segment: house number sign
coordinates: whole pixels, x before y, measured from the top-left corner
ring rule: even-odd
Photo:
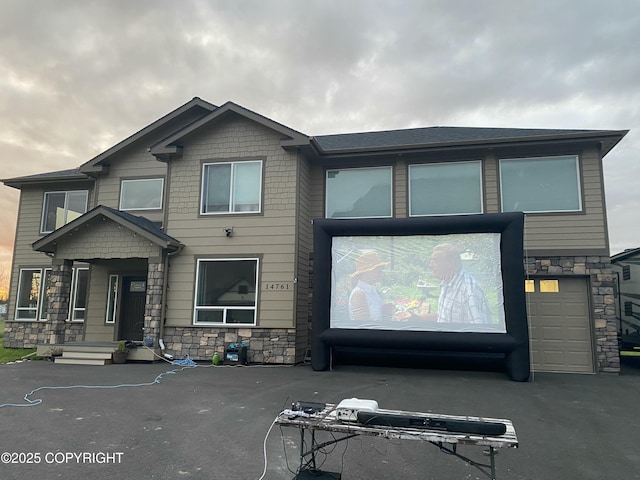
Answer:
[[[129,291],[132,292],[145,292],[146,290],[146,282],[144,281],[131,281]]]
[[[292,282],[267,282],[269,283],[264,283],[263,288],[265,290],[270,290],[289,291],[293,290],[293,286]]]

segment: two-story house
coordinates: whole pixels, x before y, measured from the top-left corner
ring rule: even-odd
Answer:
[[[627,133],[619,131],[436,127],[310,137],[231,102],[218,107],[196,97],[75,169],[2,180],[21,191],[4,346],[49,348],[79,342],[143,341],[157,349],[161,339],[168,353],[204,361],[231,343],[247,343],[250,362],[293,363],[302,361],[309,350],[313,218],[402,218],[525,211],[524,260],[533,370],[593,372],[620,370],[601,160]],[[136,358],[151,359],[143,348]]]

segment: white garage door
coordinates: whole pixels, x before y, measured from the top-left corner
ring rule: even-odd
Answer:
[[[593,349],[589,308],[588,284],[586,278],[535,278],[527,281],[527,303],[531,343],[531,358],[533,371],[550,372],[571,372],[594,373]]]

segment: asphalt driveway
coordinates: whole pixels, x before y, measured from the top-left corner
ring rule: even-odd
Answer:
[[[336,403],[345,398],[375,399],[382,408],[512,419],[521,445],[518,449],[502,449],[497,457],[498,479],[640,479],[640,369],[626,368],[623,375],[538,374],[528,383],[511,382],[504,373],[342,366],[330,372],[314,372],[309,366],[283,367],[199,367],[183,369],[165,363],[113,365],[100,367],[63,365],[42,361],[0,366],[0,403],[26,404],[25,394],[34,406],[7,406],[0,408],[0,479],[163,479],[259,480],[264,470],[263,442],[276,414],[296,400]],[[426,443],[358,437],[340,443],[320,457],[323,470],[342,473],[343,480],[454,479],[486,478],[478,470]],[[267,470],[264,479],[291,479],[298,464],[298,431],[273,427],[266,441]],[[479,447],[461,447],[464,454],[486,462]]]

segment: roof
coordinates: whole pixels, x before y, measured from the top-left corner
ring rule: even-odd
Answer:
[[[160,127],[175,119],[186,112],[193,111],[200,112],[204,115],[216,110],[218,107],[195,96],[193,99],[155,121],[97,156],[80,166],[80,170],[87,173],[98,173],[102,171],[104,162],[110,157]]]
[[[281,142],[282,147],[285,148],[306,145],[310,144],[310,137],[304,134],[232,102],[227,102],[207,115],[195,121],[149,148],[150,153],[154,155],[160,160],[166,160],[181,156],[182,151],[181,142],[185,137],[195,132],[201,128],[219,119],[229,113],[235,113],[258,123],[281,134],[283,138]]]
[[[0,180],[6,185],[15,188],[20,188],[31,183],[41,183],[46,181],[53,182],[80,181],[93,180],[85,174],[81,172],[77,167],[73,169],[61,170],[52,172],[48,172]]]
[[[627,249],[615,255],[611,256],[611,262],[613,263],[624,260],[628,259],[629,257],[633,257],[637,255],[640,256],[640,247],[636,247],[638,248]]]
[[[101,216],[107,218],[140,235],[152,242],[164,248],[174,251],[179,250],[182,246],[181,242],[162,231],[158,225],[144,217],[138,216],[102,205],[99,205],[91,210],[51,233],[43,237],[32,244],[33,250],[49,253],[54,253],[56,244],[64,237],[78,228],[89,223],[94,219]]]
[[[629,131],[546,129],[495,128],[437,126],[432,127],[326,135],[313,137],[314,146],[322,153],[327,154],[348,153],[432,147],[477,146],[497,143],[502,144],[527,141],[533,141],[601,139],[610,139],[603,151],[604,155],[629,132]]]

